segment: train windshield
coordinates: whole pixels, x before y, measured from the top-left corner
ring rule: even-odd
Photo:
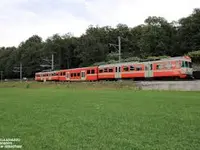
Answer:
[[[192,68],[192,63],[187,61],[182,61],[182,66],[180,67],[187,68]]]

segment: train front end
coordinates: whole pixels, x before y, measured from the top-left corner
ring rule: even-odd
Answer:
[[[193,79],[194,78],[193,75],[193,71],[191,58],[187,56],[184,56],[184,58],[181,62],[180,75],[181,73],[180,77],[183,78]]]

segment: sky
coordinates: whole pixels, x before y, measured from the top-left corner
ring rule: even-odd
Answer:
[[[26,40],[33,35],[38,35],[43,38],[43,40],[57,33],[63,35],[70,32],[75,36],[79,36],[85,32],[89,25],[108,26],[116,27],[117,23],[127,24],[130,28],[144,23],[144,20],[149,16],[159,16],[163,17],[169,21],[177,20],[183,17],[186,17],[191,14],[194,8],[200,8],[200,0],[0,0],[0,46],[18,46],[21,42]]]

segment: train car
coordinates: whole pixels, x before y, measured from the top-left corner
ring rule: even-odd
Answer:
[[[49,72],[48,76],[48,80],[51,81],[59,81],[59,72],[61,71],[51,71],[53,72]]]
[[[111,64],[107,65],[100,65],[98,68],[98,79],[101,80],[110,80],[127,79],[134,79],[145,78],[144,63],[138,62],[128,62],[126,63]]]
[[[42,75],[42,72],[39,72],[35,73],[35,81],[42,81],[42,77],[41,79]]]
[[[59,81],[97,81],[98,79],[98,67],[96,66],[91,67],[77,68],[74,69],[60,70],[59,75]]]
[[[39,72],[35,74],[35,80],[38,81],[59,81],[59,71],[51,71],[49,72]]]
[[[185,57],[175,57],[157,60],[157,61],[137,62],[131,62],[114,64],[104,65],[100,65],[98,68],[98,79],[101,80],[108,80],[127,79],[133,79],[138,80],[136,79],[156,78],[182,78],[182,79],[190,77],[192,78],[192,72],[193,74],[191,58],[187,56],[183,56]]]
[[[35,80],[38,81],[46,81],[48,76],[48,72],[39,72],[35,74]]]
[[[191,58],[187,56],[182,56],[184,57],[175,57],[164,59],[158,61],[152,62],[153,67],[152,72],[150,69],[150,73],[152,73],[152,77],[156,78],[160,77],[159,78],[165,77],[178,78],[184,79],[189,78],[193,78],[193,71]]]

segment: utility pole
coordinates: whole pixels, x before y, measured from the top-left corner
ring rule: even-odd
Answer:
[[[111,44],[111,43],[109,43],[110,46],[114,46],[118,50],[119,60],[118,59],[119,63],[121,62],[121,37],[120,36],[118,36],[118,44]],[[118,46],[116,47],[116,46]],[[117,48],[117,47],[119,47]]]
[[[19,65],[21,66],[17,67],[14,67],[13,73],[14,72],[19,73],[20,79],[21,82],[22,80],[22,75],[23,69],[21,61]]]
[[[20,81],[22,81],[22,63],[20,61]]]
[[[121,61],[121,40],[120,36],[118,36],[118,40],[119,52],[119,64]]]
[[[1,81],[2,83],[3,75],[3,71],[0,71],[1,73]]]
[[[53,72],[54,69],[54,54],[52,52],[52,59],[51,68]]]

